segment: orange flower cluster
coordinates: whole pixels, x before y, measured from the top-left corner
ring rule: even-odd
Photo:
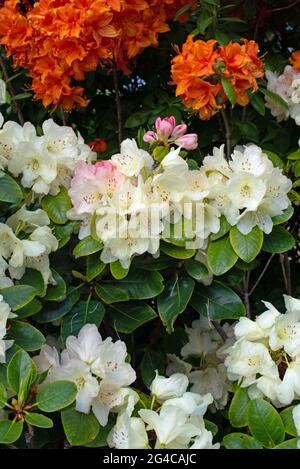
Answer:
[[[41,0],[34,3],[27,0],[6,0],[0,11],[0,41],[5,47],[8,55],[12,55],[16,66],[21,66],[27,69],[32,79],[32,87],[36,98],[43,101],[44,106],[61,104],[68,111],[76,105],[85,106],[87,102],[83,95],[84,89],[73,82],[83,80],[86,72],[95,70],[99,63],[108,64],[115,60],[118,68],[126,73],[129,73],[129,62],[146,47],[158,45],[158,34],[169,29],[167,22],[185,4],[184,0]]]
[[[291,63],[294,68],[299,72],[300,72],[300,50],[296,50],[298,51],[293,52],[291,57],[290,60]]]
[[[233,87],[236,95],[236,101],[244,107],[249,101],[247,90],[257,91],[257,79],[264,76],[264,66],[258,55],[258,47],[257,43],[243,39],[243,44],[231,43],[225,46],[219,46],[216,40],[204,41],[200,40],[194,41],[193,36],[189,36],[183,45],[181,53],[177,48],[178,55],[172,60],[172,81],[177,86],[176,95],[182,97],[184,105],[197,111],[202,119],[209,119],[224,106],[227,99],[222,83],[222,78],[227,80]]]

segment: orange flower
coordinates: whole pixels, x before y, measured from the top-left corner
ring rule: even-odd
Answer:
[[[19,8],[21,0],[5,0],[4,5],[0,10],[0,42],[5,46],[7,54],[12,56],[15,65],[25,67],[32,79],[32,87],[36,99],[42,99],[44,106],[61,104],[67,111],[77,105],[84,106],[88,102],[83,96],[83,87],[73,86],[73,81],[83,80],[86,72],[95,70],[100,63],[109,65],[115,59],[118,68],[126,73],[130,72],[130,61],[146,47],[158,45],[158,34],[169,30],[167,22],[185,4],[185,0],[40,0],[32,5],[28,2],[25,12]]]
[[[293,52],[291,57],[290,60],[291,63],[295,69],[296,70],[300,72],[300,50]]]
[[[88,144],[92,150],[98,153],[102,153],[106,151],[108,148],[108,141],[102,138],[96,138],[96,139],[88,143]]]
[[[172,61],[172,79],[176,87],[176,96],[181,95],[184,104],[198,112],[201,119],[208,119],[225,105],[227,98],[222,85],[222,76],[230,81],[235,90],[237,102],[244,107],[249,101],[247,90],[257,91],[257,79],[264,75],[263,63],[258,56],[258,45],[253,41],[243,40],[243,44],[235,43],[217,47],[217,41],[213,40],[205,41],[200,40],[194,41],[190,35],[182,47],[182,52],[177,50],[178,54]]]

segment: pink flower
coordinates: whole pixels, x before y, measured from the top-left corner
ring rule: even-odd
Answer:
[[[175,140],[175,144],[187,150],[193,150],[197,148],[198,144],[198,138],[197,134],[187,134],[180,137]]]
[[[80,161],[76,164],[74,176],[71,182],[71,186],[69,193],[75,211],[78,215],[87,214],[93,214],[96,208],[100,205],[106,205],[109,198],[111,198],[123,182],[125,178],[115,167],[110,161],[99,161],[94,165]]]
[[[186,133],[187,129],[187,125],[185,124],[179,124],[181,125],[177,125],[174,129],[171,136],[174,139],[176,139],[182,136]]]
[[[168,138],[169,138],[173,131],[176,124],[176,122],[174,116],[170,116],[172,117],[167,117],[162,119],[159,117],[156,119],[155,126],[156,127],[157,135],[163,139]]]
[[[158,137],[156,133],[152,131],[149,131],[144,134],[143,139],[144,141],[151,144],[152,143],[158,140]]]

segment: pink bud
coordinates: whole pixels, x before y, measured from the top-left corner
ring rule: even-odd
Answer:
[[[95,175],[100,171],[104,169],[110,170],[111,171],[115,170],[115,167],[110,161],[106,160],[102,160],[97,162],[93,165],[93,174],[95,174]]]
[[[175,144],[187,150],[193,150],[197,148],[198,144],[198,138],[197,134],[186,134],[175,140]]]
[[[156,133],[152,131],[149,131],[144,134],[143,139],[144,141],[150,144],[158,140],[157,134]]]
[[[187,125],[183,124],[180,124],[175,127],[172,133],[172,138],[176,139],[183,136],[186,133],[187,129]]]
[[[168,138],[172,133],[174,129],[176,123],[175,118],[172,116],[168,118],[164,118],[162,119],[159,117],[157,118],[155,124],[158,136],[164,138]]]

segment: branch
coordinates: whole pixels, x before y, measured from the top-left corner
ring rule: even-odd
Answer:
[[[24,118],[20,107],[18,103],[15,99],[15,92],[12,84],[11,81],[7,81],[9,80],[9,76],[5,66],[5,65],[4,61],[0,53],[0,66],[2,70],[4,78],[7,84],[8,89],[11,96],[12,102],[12,106],[18,118],[20,125],[24,125]]]
[[[295,0],[293,3],[283,7],[276,8],[271,10],[270,13],[274,13],[279,12],[290,9],[291,8],[295,6],[300,3],[300,0]]]
[[[228,337],[224,330],[218,321],[216,321],[212,320],[211,322],[218,333],[224,342],[226,341]]]
[[[251,318],[251,310],[249,298],[249,288],[250,272],[245,272],[243,279],[243,283],[244,289],[243,293],[247,316],[249,318]]]
[[[119,83],[118,78],[118,74],[116,64],[114,60],[113,67],[113,71],[112,69],[113,75],[113,80],[115,92],[116,107],[117,113],[118,129],[117,134],[118,132],[118,139],[119,145],[121,145],[122,139],[122,132],[123,128],[122,123],[122,110],[120,96]]]
[[[252,294],[255,290],[259,284],[264,275],[270,264],[275,254],[272,254],[268,260],[265,266],[262,271],[257,280],[252,288],[249,293],[249,296],[253,295]]]
[[[63,126],[66,126],[67,124],[66,117],[62,106],[60,106],[61,115]]]
[[[229,159],[231,154],[231,136],[232,132],[228,118],[226,112],[224,108],[222,108],[221,111],[221,113],[223,120],[225,128],[226,147],[226,151],[227,159]]]
[[[283,254],[280,254],[280,262],[282,270],[283,277],[286,291],[288,295],[291,295],[291,281],[290,262],[287,253]]]

